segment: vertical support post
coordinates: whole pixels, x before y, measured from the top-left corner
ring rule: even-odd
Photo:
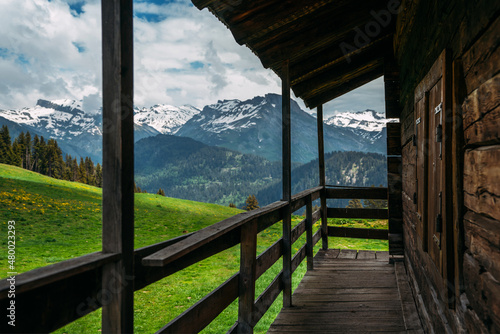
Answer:
[[[312,210],[312,197],[310,194],[306,199],[306,246],[307,266],[307,270],[314,270],[313,257],[313,246],[312,215],[313,214]]]
[[[323,105],[319,105],[317,108],[317,120],[318,142],[318,149],[319,171],[319,178],[320,186],[324,188],[321,191],[320,199],[321,203],[321,214],[322,226],[321,224],[322,247],[323,251],[328,249],[328,233],[327,212],[326,189],[325,163],[324,152],[323,120]]]
[[[291,264],[291,210],[290,204],[291,200],[291,118],[290,89],[289,66],[289,61],[284,61],[282,69],[282,149],[283,175],[282,179],[283,185],[283,200],[289,202],[286,207],[283,219],[283,307],[288,307],[292,306],[291,275],[292,275]]]
[[[239,303],[238,322],[237,333],[253,333],[252,320],[254,306],[256,271],[256,257],[257,235],[257,221],[252,221],[241,226],[240,270],[239,285]]]
[[[132,0],[108,0],[102,2],[103,101],[103,201],[102,234],[103,253],[117,253],[121,255],[119,261],[103,266],[102,290],[107,299],[102,308],[102,333],[133,333],[133,291],[134,209],[134,194],[133,190],[134,174],[133,99],[133,21]]]

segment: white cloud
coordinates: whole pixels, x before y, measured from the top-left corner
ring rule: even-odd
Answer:
[[[174,105],[191,104],[198,107],[213,103],[220,99],[247,99],[268,93],[281,93],[280,79],[271,71],[264,69],[259,60],[248,48],[238,45],[227,28],[206,10],[199,11],[187,0],[159,2],[160,1],[136,1],[134,5],[135,12],[134,31],[135,103],[139,107],[165,103]],[[20,108],[34,105],[37,99],[82,99],[86,107],[95,109],[101,95],[101,43],[100,0],[86,1],[82,8],[74,6],[82,2],[78,0],[2,0],[0,19],[3,29],[0,39],[0,109]],[[325,115],[329,109],[347,110],[376,109],[371,96],[376,96],[377,88],[369,87],[363,94],[343,97],[325,106]],[[368,100],[365,104],[352,104]]]

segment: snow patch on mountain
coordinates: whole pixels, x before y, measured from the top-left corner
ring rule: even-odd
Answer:
[[[254,127],[257,125],[256,121],[262,118],[262,111],[266,105],[272,106],[267,99],[262,97],[257,97],[253,99],[245,101],[236,100],[227,100],[219,101],[215,104],[209,105],[205,107],[200,115],[193,119],[196,122],[201,123],[200,127],[205,131],[218,134],[230,130],[239,130]]]
[[[386,119],[382,113],[378,113],[373,110],[368,109],[364,111],[352,112],[343,112],[333,116],[327,119],[325,123],[329,125],[333,125],[341,127],[345,127],[362,130],[370,132],[381,132],[385,128],[387,123],[396,122],[398,121],[395,119]]]
[[[139,109],[135,107],[134,112],[134,123],[141,125],[147,125],[153,128],[163,134],[175,134],[182,125],[183,125],[195,115],[199,114],[200,110],[190,105],[186,105],[179,107],[168,105],[156,105],[152,107]]]

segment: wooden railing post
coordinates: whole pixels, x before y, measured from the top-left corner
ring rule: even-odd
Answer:
[[[254,313],[255,284],[256,278],[256,256],[257,234],[257,222],[254,220],[245,224],[241,228],[240,266],[239,289],[239,301],[238,322],[237,333],[253,333],[252,321],[252,317]]]
[[[103,186],[102,253],[119,254],[119,259],[115,262],[104,265],[102,272],[102,288],[99,292],[102,296],[102,333],[132,333],[134,313],[133,305],[134,297],[134,193],[133,189],[134,175],[133,91],[133,19],[132,0],[102,0],[102,41],[103,83]]]
[[[292,306],[292,290],[291,286],[292,278],[291,259],[292,261],[291,244],[291,157],[291,118],[290,89],[289,61],[284,61],[282,69],[282,148],[283,176],[282,180],[283,186],[283,200],[289,202],[284,211],[283,224],[283,306],[288,307]]]
[[[318,142],[318,149],[319,171],[319,178],[320,186],[323,187],[320,198],[321,204],[321,212],[322,228],[321,226],[322,234],[322,249],[327,251],[328,247],[328,236],[327,213],[326,188],[325,190],[326,183],[325,168],[324,147],[323,124],[323,106],[319,105],[317,108],[317,120]]]
[[[312,213],[313,215],[312,208],[312,195],[308,195],[306,201],[306,246],[307,266],[307,270],[314,270],[313,257],[313,232],[312,228],[313,224],[312,219],[313,221]]]

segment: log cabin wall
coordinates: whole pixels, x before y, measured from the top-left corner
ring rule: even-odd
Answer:
[[[500,332],[500,72],[500,1],[407,0],[402,2],[394,42],[395,55],[400,67],[401,135],[402,152],[403,212],[405,260],[423,321],[429,332]],[[438,67],[442,69],[447,83],[442,86],[448,93],[443,92],[447,108],[443,144],[446,157],[444,192],[449,196],[443,200],[448,209],[443,232],[446,243],[437,254],[432,237],[435,222],[422,223],[421,203],[422,187],[416,180],[424,177],[428,180],[432,168],[421,168],[422,151],[434,145],[430,140],[435,131],[428,126],[427,132],[416,130],[426,105],[428,121],[435,115],[429,112],[432,101],[432,91],[423,92],[420,101],[415,95],[433,75],[432,70]],[[435,185],[426,185],[425,194],[427,202],[438,201],[432,197]],[[425,135],[426,141],[419,145],[418,139]],[[436,210],[432,205],[427,205],[428,210]]]

